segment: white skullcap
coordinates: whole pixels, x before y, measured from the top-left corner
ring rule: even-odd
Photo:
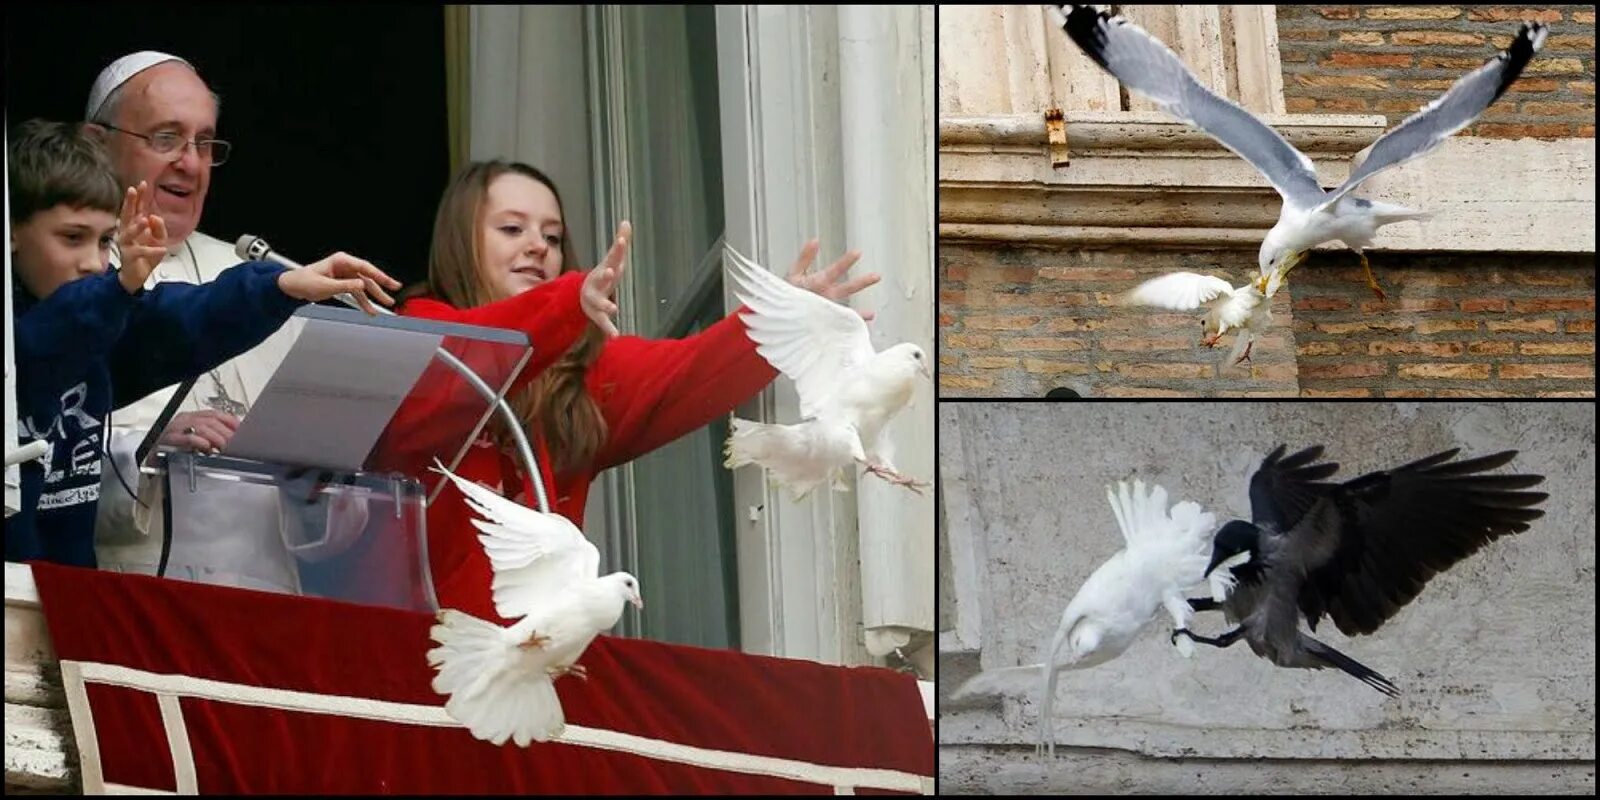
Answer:
[[[118,58],[100,72],[92,86],[87,103],[85,121],[93,121],[112,92],[140,72],[167,61],[177,61],[193,68],[186,60],[176,56],[156,51],[141,51]]]

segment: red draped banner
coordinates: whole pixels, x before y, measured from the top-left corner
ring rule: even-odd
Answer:
[[[427,663],[429,614],[36,563],[33,572],[62,673],[78,747],[85,791],[342,794],[529,793],[882,793],[932,791],[933,741],[915,679],[880,667],[840,668],[811,662],[600,636],[581,659],[591,679],[556,682],[569,726],[559,740],[523,748],[478,741],[446,715]]]

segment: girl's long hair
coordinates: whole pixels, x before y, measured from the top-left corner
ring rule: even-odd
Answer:
[[[553,181],[540,170],[520,162],[495,160],[469,163],[455,175],[442,196],[436,216],[429,256],[427,283],[406,296],[429,294],[461,309],[478,307],[499,299],[481,263],[483,211],[490,183],[503,174],[516,173],[545,185],[554,195],[564,225],[565,216],[559,193]],[[604,417],[584,386],[587,370],[598,356],[604,341],[601,332],[591,324],[579,340],[558,361],[508,401],[527,430],[543,438],[557,474],[568,474],[591,465],[607,435]],[[571,236],[562,236],[563,273],[577,270],[580,262],[574,253]],[[497,417],[490,428],[492,439],[502,447],[512,446],[512,437]]]

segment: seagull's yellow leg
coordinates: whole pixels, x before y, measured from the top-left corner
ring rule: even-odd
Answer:
[[[1370,268],[1370,264],[1368,259],[1362,251],[1356,251],[1359,257],[1363,267],[1368,286],[1375,294],[1380,301],[1386,301],[1386,295],[1377,282]]]

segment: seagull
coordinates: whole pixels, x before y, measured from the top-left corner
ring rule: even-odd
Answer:
[[[1223,278],[1186,272],[1176,272],[1148,280],[1123,295],[1123,304],[1153,306],[1167,309],[1189,311],[1205,305],[1207,311],[1202,320],[1203,337],[1200,343],[1207,347],[1214,347],[1220,337],[1231,329],[1239,330],[1229,357],[1235,365],[1249,360],[1254,337],[1259,336],[1271,325],[1270,300],[1253,282],[1234,288]]]
[[[863,465],[867,472],[919,494],[928,485],[900,474],[891,462],[886,426],[890,419],[909,403],[918,376],[931,377],[927,356],[918,345],[901,343],[879,352],[873,348],[865,321],[852,309],[781,279],[728,246],[726,264],[735,294],[748,309],[742,315],[748,336],[757,344],[757,353],[796,384],[802,422],[790,425],[764,424],[735,418],[725,450],[729,469],[752,463],[765,467],[779,484],[788,486],[798,499],[823,483],[842,489],[838,471],[854,462]]]
[[[1547,493],[1519,491],[1543,482],[1543,475],[1486,475],[1518,455],[1514,450],[1456,462],[1457,447],[1396,468],[1370,473],[1342,483],[1323,482],[1340,468],[1336,463],[1317,463],[1324,449],[1318,445],[1285,457],[1282,444],[1266,457],[1250,482],[1251,521],[1231,520],[1214,537],[1211,564],[1232,563],[1238,586],[1220,604],[1214,597],[1189,600],[1196,612],[1220,608],[1236,628],[1215,638],[1200,637],[1181,627],[1172,634],[1221,648],[1244,638],[1255,653],[1281,667],[1341,670],[1390,697],[1400,690],[1384,676],[1298,629],[1303,616],[1312,632],[1325,614],[1346,636],[1373,633],[1419,594],[1428,580],[1499,537],[1526,531],[1544,512],[1534,507],[1548,497]]]
[[[439,646],[427,652],[428,663],[439,670],[431,685],[435,691],[449,696],[446,713],[466,726],[474,736],[500,746],[510,739],[521,747],[560,736],[566,721],[552,681],[569,673],[587,681],[587,670],[576,662],[597,634],[616,625],[626,602],[642,608],[638,580],[624,571],[598,577],[599,553],[578,528],[562,516],[529,509],[452,473],[436,461],[435,471],[447,476],[462,492],[470,509],[481,517],[472,520],[493,566],[493,597],[498,615],[518,621],[507,628],[453,609],[441,609],[429,634]]]
[[[1140,480],[1118,483],[1115,491],[1107,487],[1107,497],[1126,545],[1091,574],[1065,608],[1043,663],[985,671],[966,682],[952,694],[952,700],[973,696],[1016,692],[1023,684],[1043,679],[1039,751],[1054,755],[1053,703],[1057,676],[1064,670],[1089,668],[1121,655],[1163,608],[1171,615],[1175,628],[1185,628],[1193,610],[1183,594],[1191,587],[1205,581],[1210,535],[1216,517],[1191,501],[1179,502],[1168,511],[1168,492],[1158,484],[1149,488]],[[1212,596],[1220,600],[1233,584],[1226,563],[1211,571]],[[1187,657],[1193,650],[1179,649]]]
[[[1167,46],[1124,18],[1083,6],[1048,6],[1065,17],[1062,27],[1083,52],[1129,88],[1152,100],[1173,116],[1204,131],[1259,170],[1284,200],[1279,218],[1260,246],[1258,290],[1268,297],[1314,245],[1337,239],[1356,252],[1365,271],[1368,284],[1381,301],[1385,296],[1372,274],[1364,249],[1370,245],[1379,227],[1401,221],[1427,219],[1432,213],[1352,196],[1351,191],[1377,173],[1422,156],[1479,117],[1513,83],[1544,42],[1548,29],[1541,23],[1523,23],[1509,48],[1458,80],[1448,91],[1381,136],[1371,147],[1367,159],[1339,186],[1327,192],[1321,189],[1311,160],[1251,113],[1204,87]]]

